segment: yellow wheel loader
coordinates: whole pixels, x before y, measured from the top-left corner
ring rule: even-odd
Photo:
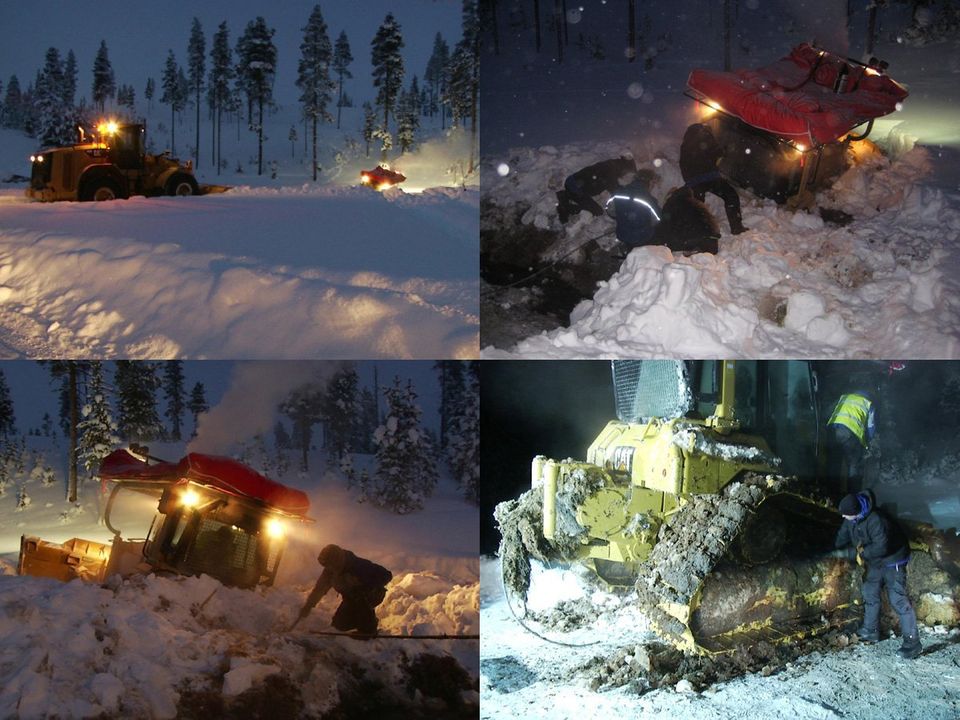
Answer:
[[[614,361],[613,380],[618,420],[609,422],[587,451],[586,462],[535,457],[532,464],[532,488],[516,500],[500,504],[494,512],[502,534],[501,559],[506,589],[525,598],[530,582],[530,556],[547,563],[582,563],[609,585],[634,587],[654,629],[686,653],[723,653],[761,641],[778,642],[810,635],[858,617],[860,573],[848,559],[833,556],[833,541],[842,519],[824,489],[816,485],[820,452],[817,377],[809,362],[712,361]],[[925,600],[936,622],[960,623],[954,592],[958,571],[956,534],[938,532],[928,525],[910,528],[915,552],[908,586],[922,595],[915,603]]]
[[[182,163],[166,154],[154,155],[145,152],[145,124],[100,122],[89,139],[81,128],[77,143],[71,146],[44,149],[30,158],[32,165],[31,180],[25,195],[39,201],[99,201],[129,198],[134,195],[154,196],[159,195],[183,196],[227,191],[227,186],[199,185],[195,179],[191,161]]]
[[[182,575],[208,574],[226,585],[244,588],[273,584],[286,543],[286,534],[296,525],[311,521],[306,515],[310,503],[304,493],[277,483],[233,459],[190,453],[178,463],[152,462],[146,453],[136,449],[115,451],[104,459],[100,469],[104,524],[115,536],[110,544],[74,538],[64,543],[52,543],[33,536],[22,536],[17,574],[101,582],[111,576],[153,572]],[[148,496],[156,500],[156,513],[143,539],[124,539],[110,519],[118,496],[130,492]]]

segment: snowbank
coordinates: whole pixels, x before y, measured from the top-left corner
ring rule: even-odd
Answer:
[[[276,188],[239,187],[224,195],[189,198],[141,198],[103,204],[27,203],[20,190],[0,190],[0,325],[5,327],[6,354],[11,356],[272,358],[297,357],[466,357],[477,355],[477,190],[442,189],[408,197],[399,190],[384,195],[362,188],[301,186]]]
[[[638,248],[630,253],[619,270],[571,313],[570,326],[530,337],[511,348],[484,348],[483,357],[562,357],[661,356],[702,357],[865,356],[954,357],[960,354],[960,318],[950,298],[958,293],[956,270],[960,267],[960,208],[943,191],[923,184],[930,171],[929,151],[915,146],[894,159],[872,156],[854,166],[818,198],[820,205],[849,213],[853,222],[842,226],[825,222],[818,213],[792,212],[741,190],[745,223],[750,231],[738,236],[729,236],[720,202],[710,195],[707,201],[723,230],[719,254],[676,255],[663,246]],[[510,169],[504,176],[496,172],[497,160],[488,160],[483,172],[494,180],[484,189],[485,213],[481,227],[495,230],[511,207],[527,208],[521,222],[558,231],[560,238],[541,255],[543,263],[562,257],[589,239],[610,231],[613,221],[580,213],[564,229],[556,218],[554,192],[568,173],[598,160],[631,151],[640,167],[653,167],[661,178],[653,193],[661,198],[682,182],[676,162],[676,143],[655,137],[639,148],[614,143],[516,149],[505,162]],[[599,239],[601,244],[614,244],[610,236]]]

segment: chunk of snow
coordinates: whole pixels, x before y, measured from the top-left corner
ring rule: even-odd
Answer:
[[[232,697],[240,694],[270,675],[278,673],[281,669],[277,665],[254,663],[245,658],[233,657],[231,661],[231,670],[224,675],[223,695]]]

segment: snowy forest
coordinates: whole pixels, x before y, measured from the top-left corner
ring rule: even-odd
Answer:
[[[90,128],[94,119],[106,115],[133,121],[153,112],[154,102],[169,109],[169,120],[156,126],[157,133],[169,132],[169,151],[176,156],[179,128],[181,148],[197,167],[215,167],[218,174],[232,166],[222,152],[224,128],[235,122],[238,142],[243,128],[257,139],[256,175],[264,175],[266,165],[276,176],[276,158],[268,163],[263,156],[267,119],[281,110],[275,99],[277,85],[297,87],[300,124],[291,124],[287,135],[292,155],[301,137],[315,182],[321,170],[318,158],[318,125],[341,127],[345,109],[354,108],[356,98],[373,96],[362,104],[362,121],[355,129],[359,139],[347,134],[344,147],[338,148],[333,161],[341,165],[362,152],[368,158],[374,150],[384,162],[394,148],[405,154],[419,143],[423,119],[438,120],[441,132],[469,131],[471,152],[465,174],[473,171],[476,159],[479,76],[479,22],[475,0],[463,0],[462,37],[448,40],[437,31],[430,59],[424,68],[409,68],[404,59],[404,31],[392,13],[386,15],[372,39],[351,37],[328,27],[318,3],[305,19],[297,58],[280,58],[273,38],[276,31],[262,15],[248,22],[241,32],[232,32],[225,19],[216,29],[204,28],[196,16],[185,36],[185,50],[171,49],[149,77],[127,77],[111,63],[108,41],[102,39],[92,69],[80,68],[73,49],[49,47],[35,76],[28,80],[13,74],[0,87],[0,126],[23,131],[44,146],[62,146],[76,141],[78,126]],[[373,69],[368,82],[354,77],[351,68],[356,53],[367,52],[368,45]],[[296,68],[296,73],[277,73],[281,60]],[[192,120],[187,138],[183,139],[184,118]]]
[[[479,383],[477,362],[438,361],[435,366],[440,400],[438,419],[424,418],[412,379],[381,380],[374,366],[372,387],[361,385],[357,368],[351,363],[336,364],[336,370],[299,385],[282,400],[272,432],[233,438],[232,456],[270,477],[281,478],[291,472],[303,478],[334,470],[356,491],[356,499],[401,514],[418,511],[436,487],[441,468],[448,469],[464,498],[475,505],[478,501],[479,451]],[[120,445],[185,443],[190,450],[210,408],[203,382],[189,382],[182,360],[155,362],[133,361],[63,361],[45,362],[58,411],[45,413],[38,426],[25,428],[18,425],[10,389],[0,368],[0,498],[14,487],[21,510],[30,503],[28,484],[38,481],[47,487],[57,481],[59,467],[67,468],[66,500],[76,504],[86,481],[96,478],[100,460]],[[324,470],[310,465],[312,449],[323,450],[329,466]]]

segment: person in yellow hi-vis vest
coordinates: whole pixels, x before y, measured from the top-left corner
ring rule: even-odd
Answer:
[[[864,454],[875,434],[876,429],[874,404],[866,392],[858,391],[842,395],[836,404],[827,425],[833,431],[834,461],[832,470],[845,480],[849,489],[859,489],[862,482]]]

